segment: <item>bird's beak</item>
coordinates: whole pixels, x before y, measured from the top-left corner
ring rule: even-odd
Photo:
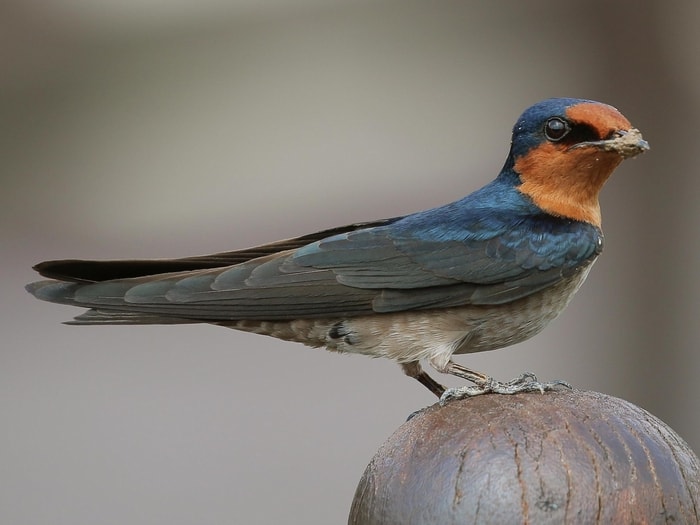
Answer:
[[[612,138],[603,140],[582,142],[574,145],[569,149],[576,149],[584,147],[591,147],[599,149],[603,151],[615,152],[624,158],[628,158],[633,157],[650,149],[648,142],[644,140],[639,130],[635,128],[627,130],[617,130]]]

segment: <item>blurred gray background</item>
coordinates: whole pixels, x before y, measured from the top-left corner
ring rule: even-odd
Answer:
[[[2,256],[0,403],[0,522],[30,524],[344,523],[357,482],[376,449],[411,412],[435,401],[427,391],[387,361],[340,355],[209,326],[76,328],[60,325],[79,310],[35,301],[21,287],[36,277],[30,265],[51,258],[175,257],[234,249],[352,222],[398,215],[456,200],[492,179],[503,164],[515,118],[532,102],[555,95],[598,99],[618,107],[651,142],[652,152],[620,166],[601,196],[607,248],[573,303],[542,335],[516,347],[457,359],[506,380],[525,370],[630,400],[663,419],[700,452],[698,277],[698,137],[700,74],[697,37],[700,7],[698,1],[618,2],[313,1],[6,0],[0,8],[0,237]]]

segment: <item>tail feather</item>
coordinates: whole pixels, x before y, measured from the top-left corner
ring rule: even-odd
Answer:
[[[158,325],[169,324],[190,324],[204,322],[191,319],[187,319],[137,312],[131,312],[95,309],[89,309],[72,320],[64,323],[68,325],[141,325],[154,324]]]
[[[174,259],[122,260],[84,260],[72,259],[45,261],[34,266],[35,270],[45,277],[64,281],[84,283],[97,282],[120,279],[129,279],[167,273],[175,273],[228,267],[262,257],[296,249],[313,242],[330,236],[363,228],[385,225],[394,222],[401,217],[354,224],[328,229],[294,238],[286,239],[255,247],[215,254]]]

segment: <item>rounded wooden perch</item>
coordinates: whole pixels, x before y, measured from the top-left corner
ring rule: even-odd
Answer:
[[[700,523],[700,460],[680,437],[664,423],[644,410],[625,401],[595,392],[561,390],[544,394],[484,395],[432,406],[417,414],[399,428],[379,450],[368,466],[357,488],[349,518],[349,524],[549,524]]]

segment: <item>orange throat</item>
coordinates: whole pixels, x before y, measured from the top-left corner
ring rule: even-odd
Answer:
[[[589,223],[601,228],[601,214],[598,197],[602,187],[616,167],[621,163],[622,159],[619,155],[593,148],[570,149],[566,150],[560,145],[545,144],[516,159],[514,167],[520,176],[522,183],[517,189],[526,195],[542,210],[553,215]]]

